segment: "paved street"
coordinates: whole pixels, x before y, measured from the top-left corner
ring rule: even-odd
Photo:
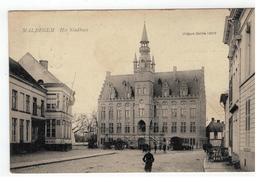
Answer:
[[[116,154],[83,159],[69,161],[37,166],[18,169],[13,169],[12,172],[17,173],[80,173],[103,172],[143,172],[144,163],[142,162],[142,158],[144,154],[139,150],[124,150],[120,151],[116,150],[104,150],[107,151],[111,151],[116,152]],[[195,150],[193,151],[169,151],[165,154],[161,151],[154,155],[155,161],[153,167],[153,172],[203,172],[203,160],[205,156],[204,152],[201,150]],[[53,152],[49,155],[53,157],[59,154],[64,156],[72,154],[76,155],[77,152],[81,154],[86,153],[92,153],[97,152],[102,150],[79,149],[66,152]],[[38,154],[32,154],[30,159],[39,159],[41,155],[47,157],[47,154],[42,155]],[[27,156],[22,157],[15,157],[11,160],[14,162],[23,159],[27,158]],[[32,157],[34,155],[39,157]]]

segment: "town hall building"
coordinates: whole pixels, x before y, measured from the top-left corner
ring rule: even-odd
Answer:
[[[139,51],[139,57],[135,55],[133,63],[133,74],[119,75],[112,75],[108,71],[98,100],[98,124],[99,128],[98,135],[98,144],[101,148],[106,141],[113,141],[120,139],[131,145],[139,146],[145,143],[156,144],[160,145],[164,141],[169,142],[171,138],[177,136],[183,138],[185,142],[197,148],[201,147],[206,140],[205,134],[206,120],[206,103],[204,77],[204,67],[198,70],[178,71],[175,65],[172,71],[166,72],[155,72],[155,59],[150,53],[149,42],[146,29],[146,25],[144,25]]]

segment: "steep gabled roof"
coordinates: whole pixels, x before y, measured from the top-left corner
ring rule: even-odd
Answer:
[[[221,122],[211,121],[207,127],[207,131],[212,132],[223,132],[224,124]]]
[[[15,61],[11,58],[9,58],[9,75],[12,76],[16,77],[17,78],[22,80],[28,84],[29,84],[34,87],[41,90],[41,91],[45,91],[46,93],[46,89],[45,89],[30,75],[19,63]]]
[[[162,95],[162,84],[166,81],[168,85],[171,92],[170,91],[170,96],[179,96],[180,92],[180,87],[182,83],[186,84],[188,88],[188,95],[194,95],[198,96],[200,94],[200,90],[203,79],[201,70],[191,70],[189,71],[185,71],[167,72],[162,72],[154,73],[154,97],[161,97]],[[125,87],[123,83],[129,83],[129,84],[133,89],[135,91],[134,79],[134,75],[133,74],[129,74],[127,75],[110,75],[110,76],[106,78],[105,83],[111,83],[111,84],[115,89],[117,93],[117,98],[124,98],[125,96]],[[101,92],[101,98],[105,98],[108,90],[108,84],[105,84],[103,89]]]

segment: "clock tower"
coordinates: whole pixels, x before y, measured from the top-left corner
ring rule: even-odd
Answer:
[[[139,55],[138,60],[135,54],[134,63],[134,67],[135,101],[135,121],[137,128],[137,132],[144,135],[146,140],[148,139],[149,129],[149,128],[151,121],[153,122],[154,111],[153,96],[153,90],[154,78],[155,66],[154,59],[150,54],[149,42],[147,34],[146,26],[144,23],[143,31],[140,43],[139,51]]]

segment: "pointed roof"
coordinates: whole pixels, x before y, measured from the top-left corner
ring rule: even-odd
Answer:
[[[140,42],[147,42],[148,44],[148,41],[149,43],[146,29],[146,25],[144,21],[143,34],[142,32],[142,37]]]

